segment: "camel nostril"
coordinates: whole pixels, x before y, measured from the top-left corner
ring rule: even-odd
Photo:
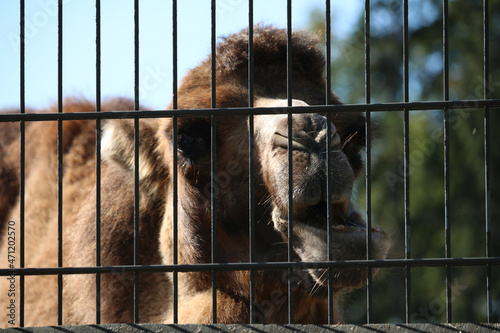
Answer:
[[[326,118],[318,114],[299,114],[293,115],[292,122],[292,149],[309,152],[313,150],[316,151],[324,151],[327,143],[327,125]],[[282,118],[278,123],[273,133],[272,142],[275,147],[286,148],[288,147],[288,122],[286,118]],[[329,147],[336,148],[341,145],[341,139],[337,132],[334,124],[330,122],[330,134]]]
[[[326,135],[323,135],[321,130],[321,132],[316,134],[312,136],[304,134],[302,135],[299,134],[294,136],[291,141],[293,150],[296,150],[309,152],[313,149],[317,149],[324,150],[326,143]],[[274,146],[283,148],[287,150],[288,144],[288,137],[276,131],[273,136],[272,142]],[[340,136],[337,133],[333,133],[329,143],[330,148],[340,147],[341,142]]]
[[[275,133],[273,136],[273,145],[279,147],[287,149],[288,145],[288,137],[283,135],[279,133]],[[311,145],[306,142],[300,143],[299,141],[305,141],[293,137],[291,142],[293,150],[308,151],[312,148],[309,146]]]

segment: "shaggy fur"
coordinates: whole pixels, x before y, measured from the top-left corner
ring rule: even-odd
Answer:
[[[144,265],[171,264],[176,260],[180,264],[220,262],[248,262],[250,249],[248,187],[249,143],[248,116],[221,116],[216,118],[217,161],[216,166],[216,258],[211,258],[211,206],[210,170],[211,120],[206,117],[177,117],[177,147],[173,146],[174,123],[172,118],[140,120],[139,171],[140,184],[139,225],[139,262]],[[366,258],[364,222],[350,202],[353,181],[362,168],[360,152],[364,144],[364,116],[359,113],[332,114],[333,124],[327,124],[323,116],[316,114],[294,115],[292,131],[294,260],[311,261],[328,261],[328,245],[326,241],[326,126],[332,126],[332,189],[333,241],[329,249],[334,260],[361,259]],[[255,211],[255,262],[287,261],[288,210],[287,137],[286,115],[255,115]],[[95,121],[63,121],[63,266],[96,266],[96,226]],[[103,120],[101,194],[101,266],[134,264],[134,123],[130,120]],[[25,221],[26,267],[57,267],[57,224],[58,218],[57,189],[57,122],[27,123],[26,136],[26,195]],[[266,323],[286,323],[288,303],[287,277],[294,281],[293,298],[294,317],[297,323],[326,323],[327,317],[326,272],[320,269],[298,270],[290,278],[287,271],[255,271],[256,321]],[[286,30],[257,25],[254,31],[254,77],[255,105],[265,107],[285,107],[286,89]],[[294,32],[292,38],[292,95],[297,106],[340,103],[332,92],[325,97],[324,58],[316,46],[316,40],[303,32]],[[218,45],[216,64],[216,107],[248,106],[248,32],[243,31],[223,39]],[[0,153],[3,157],[0,164],[0,222],[4,230],[7,221],[19,222],[19,124],[2,124],[0,128]],[[188,272],[179,274],[178,317],[180,323],[212,323],[212,272]],[[222,271],[217,273],[217,323],[249,323],[250,271]],[[134,275],[118,271],[101,275],[101,323],[133,322]],[[63,281],[63,324],[88,324],[96,322],[96,275],[66,275]],[[172,273],[140,273],[140,322],[173,322]],[[53,325],[57,323],[57,276],[26,276],[25,325]],[[179,109],[198,109],[211,107],[211,61],[209,57],[186,75],[179,88]],[[343,289],[362,286],[366,280],[366,269],[332,269],[335,296]],[[390,242],[384,232],[377,228],[372,231],[372,258],[385,258]],[[84,100],[66,99],[63,112],[82,112],[95,110],[94,104]],[[176,170],[178,177],[177,225],[178,255],[174,260],[174,205],[172,176]],[[132,110],[133,103],[123,98],[103,102],[102,110]],[[7,246],[2,235],[0,257],[6,258]],[[0,294],[5,296],[7,284],[3,278],[0,285]],[[335,322],[343,321],[340,312],[335,308]],[[4,316],[0,325],[9,326]],[[171,163],[175,152],[178,164]]]

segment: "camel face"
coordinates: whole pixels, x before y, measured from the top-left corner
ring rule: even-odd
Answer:
[[[355,178],[353,168],[342,148],[342,143],[333,123],[329,124],[331,136],[329,141],[330,157],[330,169],[329,180],[331,184],[330,193],[327,188],[327,122],[325,117],[317,114],[300,114],[292,116],[292,162],[293,234],[293,248],[301,261],[328,261],[330,250],[332,260],[366,259],[366,224],[350,201]],[[263,115],[257,117],[256,123],[257,141],[263,179],[272,202],[272,219],[275,229],[287,240],[289,224],[288,207],[289,196],[288,173],[288,128],[286,115],[277,115],[269,116]],[[365,270],[343,269],[332,270],[336,287],[357,287],[365,283],[366,277]],[[385,258],[391,245],[387,236],[380,228],[372,228],[372,260]],[[332,217],[332,240],[327,244],[327,210],[328,194],[330,198],[330,213]],[[323,270],[309,270],[316,284],[324,285],[327,276]],[[257,104],[264,106],[273,107],[286,106],[286,100],[265,100]],[[295,100],[292,105],[297,106],[307,106],[304,102]]]
[[[318,114],[294,114],[292,118],[292,204],[293,246],[295,259],[307,262],[329,261],[329,253],[334,260],[366,259],[366,224],[351,202],[351,196],[357,170],[351,164],[338,131],[334,123],[330,123],[330,139],[328,143],[330,151],[330,192],[327,187],[327,118]],[[245,245],[230,243],[216,246],[228,252],[219,255],[218,261],[248,261],[249,185],[249,138],[253,137],[254,153],[254,168],[257,229],[265,229],[272,225],[274,230],[261,231],[275,233],[278,240],[288,242],[289,218],[288,214],[289,188],[288,147],[288,116],[283,114],[254,115],[254,135],[250,136],[247,116],[220,116],[216,123],[216,144],[217,156],[215,181],[217,200],[216,219],[219,226],[245,237]],[[210,239],[212,182],[211,171],[211,119],[201,118],[179,118],[177,126],[177,146],[174,152],[173,123],[171,119],[164,120],[160,132],[166,160],[171,159],[173,153],[177,154],[179,220],[191,233],[193,224],[205,239]],[[367,270],[347,269],[333,269],[335,288],[359,287],[365,283]],[[371,230],[372,246],[371,259],[385,259],[390,247],[390,241],[382,229],[376,227]],[[308,290],[312,287],[324,286],[327,276],[324,270],[312,269],[306,273],[300,272],[301,286]],[[282,247],[256,244],[266,250],[257,254],[274,261],[287,261],[286,256],[275,254],[287,252]],[[256,101],[256,106],[273,108],[287,106],[287,100],[262,98]],[[198,246],[201,252],[210,253],[210,242],[199,242],[187,236],[189,246]],[[328,245],[327,214],[328,209],[332,217],[331,240]],[[227,255],[237,247],[245,255],[239,256]],[[171,258],[171,246],[165,246],[164,257]],[[308,106],[304,101],[293,100],[292,106]],[[200,262],[210,262],[211,258],[205,254]],[[171,165],[168,173],[173,174]]]
[[[293,261],[316,262],[367,259],[365,222],[351,201],[354,183],[362,170],[361,152],[365,145],[365,116],[357,112],[332,112],[330,124],[323,114],[303,113],[306,106],[341,103],[332,92],[325,92],[324,59],[314,38],[303,32],[292,33],[292,104],[299,112],[293,113],[290,130],[287,115],[271,110],[287,106],[287,35],[285,30],[267,26],[256,26],[254,30],[254,98],[256,107],[270,108],[270,112],[253,116],[224,113],[214,116],[186,116],[179,112],[179,116],[138,119],[138,133],[132,119],[102,120],[100,186],[96,181],[95,122],[90,120],[63,121],[63,266],[68,267],[92,267],[96,265],[96,191],[100,192],[100,259],[103,266],[134,265],[134,248],[138,246],[140,265],[158,265],[250,262],[250,248],[255,263],[288,261],[288,245],[291,241]],[[178,323],[250,323],[250,271],[222,271],[216,273],[217,318],[212,318],[212,271],[208,269],[173,273],[141,273],[139,281],[140,322],[173,322],[173,304],[177,301]],[[57,143],[58,127],[55,122],[27,123],[26,134],[26,267],[58,267],[58,156]],[[327,276],[325,269],[293,269],[294,276],[288,276],[288,270],[255,269],[255,321],[265,323],[288,323],[288,279],[293,278],[295,322],[320,324],[328,321],[327,293],[323,290]],[[219,43],[216,54],[216,108],[248,107],[248,32],[243,31],[227,37]],[[4,233],[7,221],[19,220],[19,149],[17,124],[1,124],[0,151],[5,157],[0,162],[0,210],[6,217],[1,221]],[[100,276],[101,323],[133,322],[134,318],[134,273],[118,271]],[[64,275],[63,294],[63,324],[93,324],[96,317],[96,278],[94,274]],[[25,324],[30,326],[53,325],[57,322],[58,276],[31,276],[26,278]],[[210,57],[186,74],[178,89],[178,109],[208,109],[212,106],[211,61]],[[332,266],[334,296],[346,289],[362,286],[366,282],[367,268],[336,268]],[[391,240],[378,226],[371,230],[371,259],[385,259]],[[89,101],[69,98],[63,102],[64,112],[95,111],[95,105]],[[135,103],[125,99],[112,99],[102,103],[102,111],[132,110]],[[334,322],[342,322],[342,313],[334,308]],[[6,258],[7,244],[0,241],[0,253]],[[139,243],[134,242],[135,223],[139,228]],[[1,295],[9,287],[4,280],[0,285]],[[173,295],[173,282],[176,277],[178,295]],[[328,231],[328,212],[332,223]],[[290,225],[293,237],[288,239]],[[135,184],[137,170],[139,183]]]

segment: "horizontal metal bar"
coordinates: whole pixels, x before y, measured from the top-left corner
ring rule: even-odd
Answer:
[[[470,109],[488,107],[493,108],[500,107],[500,99],[476,100],[442,101],[425,102],[366,104],[352,104],[309,106],[299,107],[253,108],[246,107],[232,108],[206,109],[176,110],[121,111],[103,112],[52,113],[29,113],[25,114],[15,113],[8,113],[0,114],[0,122],[35,121],[76,120],[99,119],[156,118],[178,116],[195,117],[216,115],[217,116],[242,115],[279,114],[295,113],[293,114],[307,113],[342,112],[389,111],[416,110],[457,109]]]
[[[368,260],[359,260],[308,262],[278,262],[256,263],[219,263],[168,265],[140,265],[136,266],[130,265],[113,266],[73,267],[31,268],[0,269],[0,276],[27,275],[82,274],[110,273],[153,272],[181,272],[210,271],[214,270],[219,271],[266,270],[302,269],[351,268],[365,268],[369,267],[373,268],[402,267],[416,267],[459,266],[482,266],[487,264],[492,265],[500,265],[500,257],[471,257],[469,258],[435,258]]]
[[[389,324],[375,324],[355,325],[351,324],[319,325],[313,325],[289,324],[285,325],[269,324],[246,324],[242,325],[238,324],[218,324],[214,325],[210,324],[155,324],[114,324],[92,325],[66,326],[57,326],[16,329],[17,328],[7,329],[6,332],[16,333],[20,331],[25,332],[30,332],[47,333],[56,331],[80,333],[97,332],[125,332],[132,333],[155,332],[209,333],[216,332],[263,332],[273,333],[304,332],[309,331],[319,333],[343,332],[354,333],[377,332],[441,332],[445,333],[466,332],[498,332],[500,328],[500,324],[480,324],[470,323],[448,324],[435,323]]]

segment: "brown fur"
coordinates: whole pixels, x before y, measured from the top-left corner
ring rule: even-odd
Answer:
[[[178,264],[211,263],[210,119],[203,117],[178,117],[178,165],[171,164],[174,152],[172,142],[173,118],[140,120],[140,229],[139,262],[144,265],[173,264],[173,189],[172,176],[176,167],[178,175]],[[96,189],[95,180],[95,121],[63,121],[63,266],[95,266]],[[101,193],[101,266],[133,265],[134,181],[134,134],[132,120],[109,120],[103,122]],[[286,128],[285,115],[255,115],[255,262],[287,261],[287,155],[282,136]],[[217,120],[217,210],[217,256],[215,262],[249,262],[248,145],[248,116],[219,116]],[[326,123],[323,116],[311,114],[293,116],[293,142],[298,147],[293,153],[294,183],[294,259],[306,261],[326,261],[325,159],[324,155]],[[26,131],[26,267],[57,267],[57,122],[30,123]],[[332,160],[334,242],[330,248],[334,259],[365,259],[364,222],[350,202],[352,183],[361,170],[360,152],[364,143],[364,116],[358,113],[341,113],[333,115]],[[286,98],[286,31],[274,28],[258,26],[254,32],[254,59],[255,99],[258,106],[282,106],[276,99]],[[216,74],[217,80],[216,107],[248,106],[247,68],[247,31],[226,37],[217,48]],[[324,60],[313,38],[302,32],[294,32],[292,39],[292,93],[295,105],[325,104]],[[324,269],[294,270],[294,310],[296,323],[325,323],[327,319],[327,301]],[[0,212],[9,217],[0,222],[19,221],[18,186],[19,172],[17,124],[1,124],[0,154],[6,156],[0,164]],[[223,271],[217,273],[217,323],[249,323],[250,271]],[[179,323],[212,323],[212,275],[211,271],[179,273]],[[256,321],[268,323],[287,323],[287,271],[260,270],[255,272],[256,304]],[[117,271],[101,275],[101,322],[133,322],[133,274]],[[140,322],[172,322],[172,274],[158,273],[151,274],[141,273],[140,278]],[[54,325],[57,321],[57,276],[27,276],[26,281],[25,325]],[[95,275],[66,275],[64,279],[63,324],[95,323]],[[210,57],[186,75],[179,89],[179,109],[210,108]],[[342,289],[362,286],[366,278],[366,271],[357,269],[333,269],[335,295]],[[390,242],[381,230],[373,232],[373,258],[385,258]],[[82,112],[94,110],[94,105],[84,100],[67,99],[64,103],[64,112]],[[117,99],[103,103],[103,110],[133,110],[132,101]],[[357,226],[350,231],[343,230],[346,219]],[[340,103],[331,92],[328,97],[331,104]],[[335,308],[335,321],[342,321],[340,312]],[[1,256],[6,257],[6,245],[2,243]]]

